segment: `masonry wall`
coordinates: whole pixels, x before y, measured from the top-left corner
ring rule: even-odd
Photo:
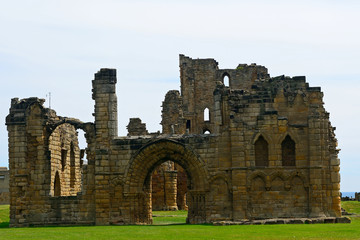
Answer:
[[[73,125],[68,124],[62,124],[57,127],[49,137],[49,149],[51,156],[51,181],[50,196],[76,196],[81,190],[81,166],[80,151],[78,143],[77,133]],[[58,192],[59,193],[55,194],[55,188],[58,187]],[[59,181],[58,183],[55,181]]]
[[[0,167],[0,204],[9,204],[10,202],[9,184],[9,172],[7,168],[5,167]]]
[[[82,189],[84,195],[75,193],[81,190],[80,181],[79,156],[78,154],[77,139],[74,129],[71,125],[67,125],[66,122],[81,124],[78,120],[75,120],[58,117],[54,111],[43,107],[44,100],[35,98],[30,98],[21,100],[13,99],[11,104],[10,113],[6,119],[9,135],[10,199],[10,226],[28,226],[61,224],[91,224],[95,221],[91,211],[93,210],[86,208],[92,204],[87,200],[92,198],[90,194],[88,198],[85,193],[92,194],[89,190],[89,186]],[[75,178],[73,192],[69,189],[71,171],[69,170],[70,164],[69,158],[65,160],[64,170],[68,170],[60,176],[61,178],[63,189],[58,196],[54,196],[54,182],[53,173],[57,167],[63,168],[58,163],[59,157],[57,152],[62,143],[67,143],[68,145],[61,146],[65,148],[71,145],[69,140],[73,141],[74,154],[78,170],[75,169]],[[61,135],[64,138],[54,144],[55,138]],[[85,184],[89,178],[83,176]],[[92,155],[89,150],[90,160]],[[70,158],[70,153],[65,156]],[[86,167],[84,173],[88,172]],[[63,130],[63,134],[59,133]]]
[[[222,220],[238,221],[243,219],[340,217],[339,167],[334,130],[329,121],[329,114],[324,110],[321,89],[309,87],[304,77],[281,77],[270,78],[265,67],[254,65],[240,65],[235,69],[219,69],[216,61],[212,59],[196,59],[180,56],[181,91],[170,91],[163,102],[162,121],[163,133],[149,134],[140,119],[132,119],[129,124],[129,136],[117,137],[117,124],[116,69],[102,69],[96,73],[93,81],[94,123],[83,123],[76,119],[60,117],[52,110],[43,107],[43,100],[34,98],[20,100],[13,98],[6,122],[9,134],[10,196],[10,226],[88,224],[104,225],[139,224],[152,224],[153,197],[158,193],[153,185],[152,174],[157,167],[168,161],[174,162],[174,166],[163,179],[167,182],[171,198],[164,198],[165,205],[175,207],[182,200],[181,205],[188,208],[188,223],[206,223]],[[88,146],[86,150],[88,164],[81,166],[76,129],[84,129]],[[224,76],[229,77],[229,86],[224,85]],[[183,173],[177,171],[176,166],[181,166]],[[60,186],[61,191],[57,192],[55,186]],[[57,173],[60,184],[56,183]],[[184,194],[179,198],[180,189]],[[186,183],[178,180],[186,178]]]

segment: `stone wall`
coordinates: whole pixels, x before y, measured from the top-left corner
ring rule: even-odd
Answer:
[[[128,131],[128,136],[134,136],[147,135],[149,134],[147,130],[146,129],[146,124],[142,123],[140,118],[130,118],[130,121],[127,127]]]
[[[51,156],[51,183],[50,196],[76,196],[77,193],[81,191],[81,169],[82,165],[80,157],[80,150],[78,146],[78,142],[77,133],[73,125],[67,124],[62,124],[57,127],[52,133],[49,138],[49,148]]]
[[[7,168],[8,167],[0,167],[0,204],[9,204],[10,202],[9,185],[9,172]]]
[[[116,69],[101,69],[93,79],[94,123],[84,123],[76,119],[57,116],[56,112],[43,106],[44,101],[36,98],[22,99],[13,99],[6,121],[9,137],[10,195],[10,226],[86,224],[106,225],[111,224],[151,224],[153,203],[157,201],[157,194],[163,196],[163,206],[171,208],[188,208],[187,223],[208,223],[218,221],[237,221],[276,218],[298,218],[341,217],[339,163],[336,137],[323,103],[321,88],[310,87],[303,77],[270,77],[264,66],[240,64],[236,69],[219,69],[216,61],[212,59],[193,59],[180,55],[180,71],[181,91],[170,91],[165,97],[162,107],[162,134],[149,134],[141,121],[131,120],[128,127],[129,136],[117,137],[117,124]],[[82,165],[77,139],[76,129],[83,129],[87,142],[86,154],[88,165]],[[155,168],[170,161],[174,164],[161,176],[170,195],[155,189],[160,170]],[[229,78],[229,86],[224,84],[225,78]]]

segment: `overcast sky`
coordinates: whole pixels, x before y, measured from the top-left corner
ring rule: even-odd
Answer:
[[[70,1],[40,0],[7,1],[1,0],[0,15],[0,79],[1,83],[0,108],[0,166],[8,166],[7,137],[5,118],[9,110],[11,98],[17,97],[21,98],[32,97],[46,98],[48,91],[52,94],[51,106],[59,115],[78,118],[83,121],[93,121],[93,101],[91,97],[91,81],[95,72],[104,67],[117,69],[118,82],[117,87],[119,122],[119,135],[126,135],[126,127],[130,117],[140,117],[147,125],[149,131],[161,130],[161,105],[167,90],[180,89],[178,54],[184,54],[193,58],[213,58],[217,60],[220,68],[235,68],[240,63],[256,63],[267,67],[271,76],[283,75],[292,76],[305,75],[311,87],[321,86],[324,93],[325,108],[329,111],[332,124],[337,128],[336,133],[339,142],[341,165],[341,191],[359,191],[360,165],[357,151],[359,147],[360,91],[360,1],[343,0],[259,1],[189,1],[165,1],[74,0]]]

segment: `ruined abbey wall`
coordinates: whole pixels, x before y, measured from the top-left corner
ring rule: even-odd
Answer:
[[[101,69],[93,79],[94,123],[84,123],[76,119],[60,117],[54,111],[43,106],[43,100],[35,98],[12,100],[10,112],[6,120],[9,136],[10,194],[10,226],[66,224],[152,224],[152,200],[159,192],[154,192],[157,167],[169,161],[174,163],[174,170],[168,168],[166,181],[186,193],[179,198],[188,206],[188,223],[206,223],[223,220],[236,221],[247,219],[340,217],[340,183],[338,151],[334,130],[329,121],[329,114],[325,111],[320,88],[309,87],[304,77],[271,77],[264,66],[240,64],[236,69],[219,69],[216,61],[212,59],[193,59],[180,55],[180,69],[181,91],[171,90],[166,95],[162,107],[162,133],[149,133],[140,119],[131,119],[128,128],[129,136],[117,137],[117,122],[116,71],[112,69]],[[84,130],[87,143],[87,164],[83,166],[76,133],[77,129]],[[180,178],[186,178],[186,184],[178,180],[180,175],[175,169],[176,163],[184,170]],[[172,192],[171,202],[177,199],[176,207],[179,202],[177,193]]]
[[[10,200],[9,185],[9,172],[7,168],[8,167],[0,167],[0,205],[3,204],[9,204]]]

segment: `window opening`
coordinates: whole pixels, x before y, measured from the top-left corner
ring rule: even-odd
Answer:
[[[73,142],[71,142],[70,151],[70,187],[73,188],[74,188],[75,182],[75,153],[74,146]]]
[[[255,143],[255,165],[258,166],[267,166],[269,165],[268,154],[268,145],[267,141],[262,137],[264,136],[260,136]]]
[[[226,73],[223,78],[223,82],[224,86],[229,87],[230,79],[229,81],[229,77]]]
[[[283,139],[282,146],[282,165],[285,166],[295,166],[295,161],[296,157],[295,152],[295,143],[288,134],[284,140]]]
[[[61,149],[61,158],[62,170],[64,170],[66,163],[67,154],[67,150],[65,149]]]
[[[187,120],[186,123],[186,129],[189,129],[190,131],[191,124],[191,120]]]
[[[87,156],[86,152],[87,144],[85,136],[85,132],[83,130],[79,129],[77,130],[78,134],[78,144],[80,151],[80,166],[81,168],[84,163],[86,166],[87,162]]]
[[[205,108],[204,111],[204,121],[210,121],[210,113],[208,108]]]
[[[60,196],[61,194],[61,188],[60,179],[58,171],[57,171],[55,175],[54,184],[54,196]]]

